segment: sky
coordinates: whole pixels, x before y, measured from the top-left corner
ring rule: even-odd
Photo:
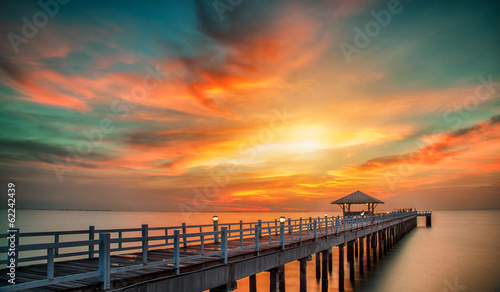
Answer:
[[[329,203],[358,189],[386,202],[380,209],[404,208],[443,209],[500,208],[500,22],[498,1],[324,1],[209,0],[205,1],[90,1],[45,0],[3,2],[0,17],[0,176],[3,184],[16,183],[16,208],[170,211],[312,211],[339,209]]]

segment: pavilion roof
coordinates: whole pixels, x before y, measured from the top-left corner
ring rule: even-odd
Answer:
[[[357,191],[350,194],[339,199],[338,199],[330,204],[359,204],[374,203],[383,204],[384,202],[371,196],[364,193],[358,190]]]

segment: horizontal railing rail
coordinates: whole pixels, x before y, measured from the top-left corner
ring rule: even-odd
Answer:
[[[229,255],[244,250],[253,250],[258,254],[262,248],[276,246],[283,250],[288,242],[297,242],[301,245],[304,240],[316,240],[320,237],[331,235],[337,235],[378,225],[390,221],[410,216],[421,215],[421,211],[370,214],[363,216],[302,218],[296,219],[288,218],[285,222],[273,221],[266,221],[230,223],[219,224],[215,222],[207,225],[185,225],[170,227],[151,227],[144,225],[139,228],[115,229],[104,229],[98,230],[91,226],[86,230],[39,232],[20,233],[19,229],[11,230],[16,233],[16,238],[52,236],[55,241],[46,243],[23,244],[15,243],[16,256],[14,263],[32,263],[38,261],[45,261],[47,268],[46,279],[2,287],[2,291],[16,291],[89,278],[98,277],[103,288],[108,288],[110,284],[110,275],[130,271],[151,267],[172,267],[177,275],[180,271],[180,263],[198,258],[218,256],[225,264]],[[98,260],[98,270],[60,277],[54,277],[54,261],[59,258],[80,257],[94,258],[97,254]],[[142,253],[142,263],[119,267],[111,267],[110,256],[133,250]],[[161,247],[170,247],[173,251],[173,256],[166,256],[162,261],[148,261],[148,252]],[[180,250],[193,244],[200,247],[199,254],[180,257]],[[61,236],[82,235],[88,235],[88,240],[68,241],[62,241]],[[8,246],[0,247],[0,252],[7,255],[7,260],[1,260],[0,264],[8,264],[12,261],[8,253],[10,246],[8,241]],[[38,252],[42,254],[17,258],[20,252]],[[228,240],[239,243],[238,247],[228,248]],[[209,252],[205,249],[207,244],[211,244]],[[84,250],[75,251],[70,248],[79,248]],[[123,236],[130,233],[134,233],[129,237]],[[0,235],[6,237],[11,233]],[[157,232],[164,233],[158,236]]]

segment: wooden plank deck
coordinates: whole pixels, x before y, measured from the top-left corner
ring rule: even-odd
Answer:
[[[144,280],[144,275],[150,275],[150,279],[175,275],[175,270],[171,264],[159,267],[148,267],[138,270],[111,274],[111,281],[119,281],[122,287],[135,283],[137,278]],[[91,259],[85,259],[58,261],[54,262],[54,276],[58,277],[80,273],[98,271],[98,257]],[[39,288],[28,289],[24,291],[94,291],[99,289],[99,281],[97,277],[87,279],[56,284]],[[47,264],[39,264],[17,267],[16,272],[16,283],[23,283],[46,279],[47,273]],[[217,255],[185,260],[180,263],[180,272],[183,273],[221,264],[221,255]],[[132,253],[111,255],[111,268],[121,267],[142,264],[142,251]],[[228,243],[229,254],[228,262],[250,256],[255,256],[254,248],[233,252],[230,250],[240,248],[240,239],[230,239]],[[148,263],[173,259],[173,248],[161,248],[148,251]],[[189,245],[184,248],[181,244],[180,254],[181,259],[188,256],[199,255],[201,251],[201,245]],[[272,252],[279,248],[279,235],[273,234],[270,239],[276,243],[261,248],[260,253]],[[13,285],[8,282],[7,269],[1,269],[0,274],[0,292],[2,287]],[[220,250],[220,243],[205,243],[204,248],[205,254]],[[298,245],[299,236],[298,231],[294,231],[293,236],[294,240],[286,242],[286,246]],[[255,245],[255,238],[251,236],[243,239],[243,247]],[[303,242],[312,241],[312,229],[309,232],[310,237],[306,239],[307,231],[303,229]],[[260,245],[269,244],[269,235],[264,235],[259,241]],[[291,239],[290,234],[286,233],[285,240]]]

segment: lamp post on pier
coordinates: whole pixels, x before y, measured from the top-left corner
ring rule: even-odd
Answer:
[[[212,218],[213,222],[213,226],[214,232],[218,232],[218,221],[219,219],[217,215],[214,215]],[[219,237],[217,233],[215,233],[214,236],[214,241],[215,243],[219,243]]]
[[[286,218],[283,216],[282,215],[279,219],[280,223],[280,246],[281,250],[284,250],[284,225],[286,221]]]

